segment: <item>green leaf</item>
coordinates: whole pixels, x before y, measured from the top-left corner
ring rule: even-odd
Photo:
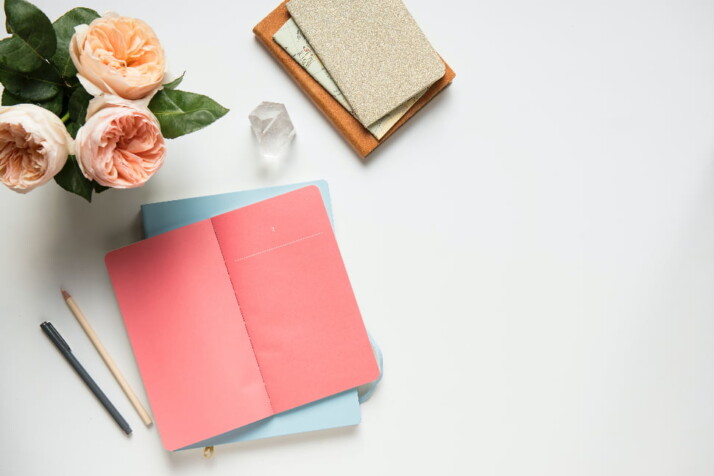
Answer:
[[[168,83],[164,84],[163,87],[165,89],[175,89],[182,81],[185,75],[185,71],[184,71],[181,76]]]
[[[45,101],[34,101],[29,103],[45,108],[58,116],[62,113],[63,98],[63,94],[58,94],[54,97]],[[1,102],[3,106],[10,106],[29,102],[13,94],[9,90],[4,90],[2,96],[2,100]]]
[[[76,88],[70,97],[68,105],[68,108],[71,120],[75,122],[80,126],[84,124],[86,120],[87,109],[89,102],[93,97],[81,87]]]
[[[0,82],[14,95],[28,102],[45,101],[56,96],[61,90],[62,86],[61,79],[52,66],[48,63],[44,63],[39,69],[30,73],[23,73],[10,70],[0,64]]]
[[[95,193],[101,193],[111,188],[111,187],[104,186],[95,181],[93,181],[92,184],[93,184],[93,188]]]
[[[6,28],[13,33],[13,37],[0,41],[0,63],[14,70],[27,73],[35,70],[41,67],[43,63],[55,53],[57,46],[55,34],[50,21],[42,11],[30,3],[24,0],[5,0]]]
[[[167,138],[175,138],[199,130],[214,122],[229,111],[207,96],[178,90],[162,89],[152,99],[148,108],[154,113],[160,122],[162,134]]]
[[[74,156],[69,156],[67,162],[63,168],[54,178],[57,183],[64,189],[68,191],[76,194],[91,202],[93,187],[93,182],[84,177],[76,159]]]
[[[42,60],[30,52],[28,54],[29,49],[19,38],[13,37],[9,37],[0,41],[0,64],[8,68],[12,67],[14,70],[31,71],[38,68],[42,64]]]
[[[16,96],[12,95],[9,91],[5,90],[4,89],[2,96],[1,106],[10,106],[24,103],[22,99]]]
[[[81,84],[75,75],[71,77],[68,77],[62,78],[65,84],[65,87],[67,87],[71,89],[74,89],[78,87],[81,87]]]
[[[54,22],[53,27],[57,40],[57,48],[50,60],[58,69],[60,75],[65,78],[73,77],[77,72],[69,53],[69,44],[71,39],[75,32],[74,28],[79,25],[88,24],[100,16],[97,12],[88,8],[77,7],[67,12]]]

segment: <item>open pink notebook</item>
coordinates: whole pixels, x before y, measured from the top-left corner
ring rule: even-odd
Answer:
[[[106,255],[107,266],[164,447],[172,451],[376,379],[379,373],[357,304],[318,188],[309,186],[115,250]]]

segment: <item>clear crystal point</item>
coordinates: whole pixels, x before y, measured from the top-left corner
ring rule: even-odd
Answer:
[[[266,159],[271,160],[281,159],[295,135],[295,131],[291,120],[284,105],[280,103],[268,102],[263,102],[250,113],[249,118],[253,132],[257,139],[261,155]]]

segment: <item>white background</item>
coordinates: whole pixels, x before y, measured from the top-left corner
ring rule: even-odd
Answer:
[[[188,71],[181,89],[209,94],[232,111],[206,130],[170,142],[166,164],[145,187],[131,191],[107,191],[89,204],[51,184],[22,196],[2,188],[0,250],[0,473],[4,475],[145,474],[307,475],[416,474],[534,475],[711,475],[714,471],[714,41],[714,3],[708,0],[547,0],[407,1],[407,6],[437,50],[457,73],[456,81],[375,153],[372,161],[364,165],[254,37],[251,30],[278,2],[94,0],[82,6],[142,18],[155,28],[174,72]],[[163,451],[156,429],[145,429],[59,296],[60,285],[71,291],[142,400],[147,401],[103,262],[105,252],[140,239],[139,204],[317,179],[329,181],[334,205],[336,232],[367,326],[383,346],[387,375],[372,400],[363,406],[363,420],[359,427],[220,447],[209,461],[197,450],[174,454]],[[285,102],[298,132],[287,165],[277,176],[262,175],[246,115],[262,100]],[[135,434],[126,438],[37,327],[45,318],[54,321],[80,359],[133,426]],[[54,20],[74,3],[42,0],[37,4]]]

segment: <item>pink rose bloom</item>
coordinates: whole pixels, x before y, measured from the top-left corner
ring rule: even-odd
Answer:
[[[70,55],[74,64],[78,71],[78,78],[87,91],[96,97],[103,92],[129,99],[138,99],[148,95],[159,87],[164,77],[165,69],[164,52],[153,30],[141,20],[119,16],[115,14],[108,14],[93,21],[88,25],[77,26],[69,45]]]
[[[0,181],[16,192],[25,193],[51,180],[65,165],[68,155],[72,153],[74,148],[73,141],[62,122],[56,115],[41,107],[30,104],[20,104],[14,106],[0,107]]]
[[[148,108],[127,101],[115,100],[111,102],[97,98],[90,103],[87,122],[80,128],[76,136],[76,157],[82,171],[87,178],[105,186],[116,188],[134,188],[142,185],[163,165],[165,154],[165,144],[158,121]]]

